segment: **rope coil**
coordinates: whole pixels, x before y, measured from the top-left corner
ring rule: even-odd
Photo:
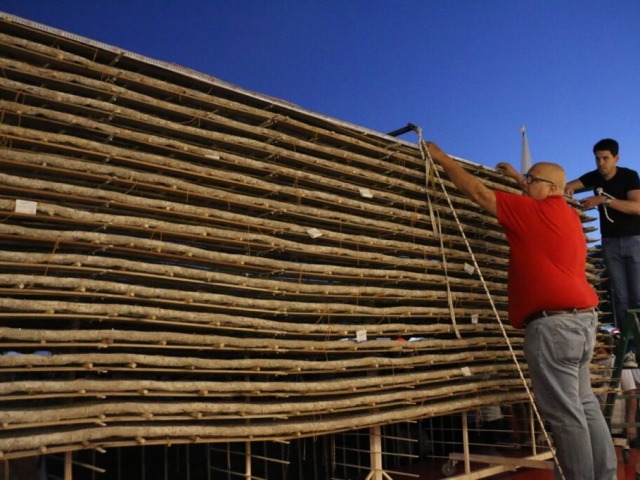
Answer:
[[[596,192],[598,196],[603,196],[607,198],[613,199],[616,198],[608,194],[600,187],[598,188],[597,188]],[[609,222],[614,223],[614,220],[610,218],[609,214],[608,213],[607,204],[605,203],[602,205],[605,216]]]

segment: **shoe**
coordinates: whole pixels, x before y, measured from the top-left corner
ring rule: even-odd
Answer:
[[[635,352],[631,351],[629,351],[625,356],[623,360],[623,366],[627,368],[638,368],[638,365],[636,360],[636,356]]]

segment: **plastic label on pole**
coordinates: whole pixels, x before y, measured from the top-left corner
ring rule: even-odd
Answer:
[[[15,201],[15,213],[21,213],[25,214],[34,215],[37,213],[37,202],[17,199]]]
[[[367,331],[365,330],[360,330],[356,332],[356,341],[360,343],[360,342],[364,342],[367,341]]]

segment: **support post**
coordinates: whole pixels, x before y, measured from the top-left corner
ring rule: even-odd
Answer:
[[[72,451],[71,453],[70,451],[65,453],[64,462],[64,480],[72,480]]]
[[[247,441],[245,445],[245,477],[247,480],[251,480],[252,476],[251,451],[251,442]]]
[[[382,461],[382,451],[381,430],[380,426],[370,427],[369,440],[370,438],[370,460],[371,470],[365,479],[366,480],[394,480],[383,470]]]

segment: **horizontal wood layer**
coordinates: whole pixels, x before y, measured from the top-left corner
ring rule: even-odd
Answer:
[[[413,144],[321,116],[279,100],[246,92],[202,75],[193,75],[131,55],[10,22],[0,15],[0,370],[6,380],[0,383],[0,458],[113,446],[284,439],[313,436],[457,412],[490,404],[526,401],[527,370],[522,353],[523,334],[508,325],[506,285],[509,248],[498,223],[461,194]],[[515,185],[492,169],[462,161],[461,165],[493,188],[516,192]],[[596,287],[603,268],[591,259],[586,272]],[[592,218],[579,211],[588,234]],[[594,368],[593,381],[602,381],[601,372]]]

